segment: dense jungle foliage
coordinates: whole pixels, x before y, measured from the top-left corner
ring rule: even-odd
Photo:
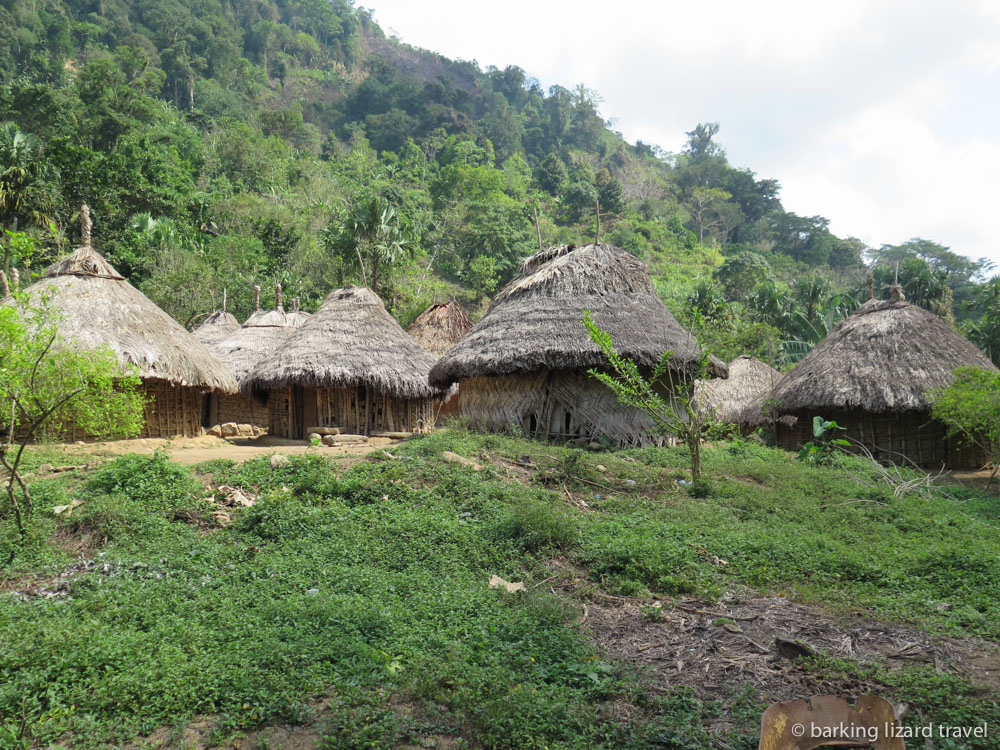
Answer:
[[[0,267],[29,277],[78,240],[78,206],[85,201],[94,208],[96,244],[131,281],[188,326],[221,305],[224,288],[237,315],[249,313],[252,285],[280,283],[309,310],[336,284],[369,283],[405,325],[432,300],[456,295],[476,308],[512,275],[520,259],[541,245],[606,239],[647,260],[664,301],[722,357],[749,351],[779,365],[794,362],[864,298],[867,270],[872,269],[877,295],[898,277],[910,299],[954,321],[983,349],[1000,359],[1000,280],[984,281],[990,266],[923,238],[877,249],[830,233],[827,219],[784,211],[778,182],[730,164],[718,140],[719,124],[696,124],[681,153],[666,153],[650,143],[629,144],[600,117],[600,95],[584,86],[544,90],[519,67],[480,69],[475,62],[452,61],[386,37],[367,11],[342,0],[256,0],[234,3],[198,0],[0,0]]]

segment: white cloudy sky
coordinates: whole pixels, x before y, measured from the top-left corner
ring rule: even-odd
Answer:
[[[507,0],[489,3],[463,0],[361,0],[383,28],[411,44],[486,66],[518,65],[544,86],[584,84],[604,97],[601,111],[631,143],[638,139],[674,152],[682,148],[686,132],[699,122],[720,122],[719,139],[733,164],[781,181],[784,207],[799,214],[827,216],[836,235],[858,237],[875,246],[918,236],[940,242],[963,254],[1000,260],[997,232],[1000,201],[1000,0],[703,0]]]

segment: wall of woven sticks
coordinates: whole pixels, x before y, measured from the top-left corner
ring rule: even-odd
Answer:
[[[382,432],[425,432],[434,426],[434,406],[431,399],[403,399],[395,398],[380,390],[361,386],[354,387],[314,389],[312,396],[316,401],[318,424],[322,426],[338,426],[344,432],[362,434]],[[311,395],[307,389],[306,399]]]
[[[236,395],[217,395],[216,408],[217,410],[213,424],[235,423],[240,424],[247,424],[267,429],[269,424],[269,413],[267,400],[264,396],[240,394]]]
[[[873,455],[876,460],[901,465],[912,463],[925,468],[980,468],[986,464],[988,455],[974,446],[965,445],[947,435],[944,426],[932,420],[928,412],[874,413],[855,411],[820,410],[820,412],[804,411],[793,413],[797,420],[792,427],[779,423],[775,428],[779,444],[787,450],[797,450],[813,438],[813,418],[818,415],[828,420],[834,420],[846,430],[837,432],[836,436],[863,444]]]
[[[141,434],[142,438],[169,438],[178,435],[189,437],[202,435],[202,392],[197,388],[173,385],[155,381],[144,381],[142,389],[146,397],[146,404],[144,413],[145,423]]]
[[[271,390],[268,403],[270,435],[297,439],[305,439],[304,429],[309,426],[338,427],[344,433],[368,435],[383,432],[426,432],[433,427],[437,404],[431,399],[403,399],[395,398],[378,389],[357,386],[336,388],[288,388]]]
[[[666,441],[654,431],[648,418],[637,410],[620,404],[610,390],[583,371],[557,371],[543,370],[532,374],[461,379],[459,401],[461,413],[474,426],[485,431],[500,432],[516,429],[536,439],[559,441],[603,438],[619,446],[639,446],[662,445]]]

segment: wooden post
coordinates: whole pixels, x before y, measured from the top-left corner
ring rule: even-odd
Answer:
[[[538,216],[537,205],[533,206],[534,218],[535,225],[537,238],[538,250],[541,251],[542,249],[542,242],[540,232],[540,228]]]
[[[90,248],[92,239],[92,223],[89,206],[83,203],[80,210],[81,228],[81,244],[83,247]]]
[[[600,239],[600,209],[599,198],[595,205],[596,227],[595,240],[595,244],[599,243]]]

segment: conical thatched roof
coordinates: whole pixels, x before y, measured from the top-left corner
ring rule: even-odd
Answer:
[[[364,385],[380,389],[397,398],[422,398],[440,395],[440,391],[429,386],[427,378],[435,359],[403,330],[386,310],[381,300],[368,288],[352,287],[331,292],[317,311],[272,355],[258,365],[247,381],[251,386],[265,388],[283,387],[291,384],[324,387]]]
[[[688,367],[701,353],[693,337],[680,326],[656,294],[645,263],[625,251],[609,244],[593,244],[579,247],[561,246],[542,251],[523,261],[520,275],[506,285],[494,298],[485,316],[432,369],[430,382],[441,387],[466,377],[506,375],[548,369],[571,369],[597,367],[606,364],[600,349],[591,341],[581,321],[584,311],[589,310],[598,326],[609,333],[619,353],[646,367],[655,367],[664,351],[670,349],[677,369]],[[714,370],[724,376],[725,364],[714,360]]]
[[[236,384],[216,357],[170,316],[124,279],[90,244],[89,215],[84,210],[84,245],[48,268],[41,279],[27,290],[35,302],[47,295],[50,305],[62,315],[60,327],[65,337],[86,349],[97,349],[108,345],[123,361],[136,366],[140,377],[180,385],[209,388],[234,393]]]
[[[303,322],[302,314],[285,313],[281,306],[281,293],[279,284],[276,296],[276,308],[272,310],[259,310],[259,287],[255,287],[255,311],[240,328],[213,346],[213,350],[219,358],[235,378],[241,389],[245,389],[249,375],[258,364],[273,354],[292,334]]]
[[[301,326],[305,321],[311,317],[311,314],[300,310],[300,299],[297,297],[293,299],[292,311],[286,312],[286,317],[290,320],[295,327]]]
[[[407,331],[417,342],[436,357],[441,357],[459,341],[473,326],[473,322],[463,307],[455,299],[449,302],[434,304],[421,313]]]
[[[991,361],[971,343],[936,315],[903,300],[898,287],[889,301],[870,300],[843,321],[790,371],[782,377],[766,400],[778,415],[804,409],[862,410],[874,413],[929,409],[927,393],[933,389],[946,386],[952,381],[952,371],[959,366],[973,366],[996,371]]]
[[[699,381],[695,388],[695,400],[699,407],[711,414],[714,419],[724,423],[738,423],[744,411],[760,396],[771,392],[775,385],[781,377],[781,373],[769,365],[750,355],[740,355],[728,363],[728,378]]]
[[[220,310],[208,316],[199,327],[192,332],[195,338],[205,345],[211,347],[233,333],[241,327],[237,318],[228,312]]]

